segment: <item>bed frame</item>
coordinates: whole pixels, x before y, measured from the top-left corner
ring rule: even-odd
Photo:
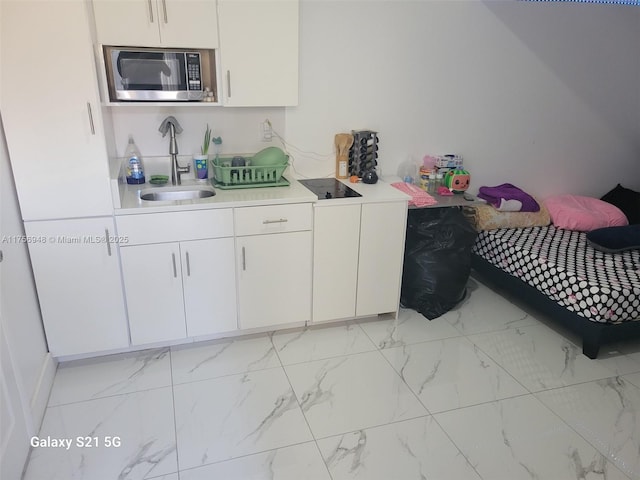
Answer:
[[[602,323],[591,321],[568,310],[557,303],[520,279],[511,275],[495,266],[476,254],[472,254],[472,268],[483,277],[512,294],[522,301],[548,316],[553,320],[581,336],[583,354],[592,359],[597,358],[599,350],[602,344],[640,336],[640,321],[628,321],[616,324]]]

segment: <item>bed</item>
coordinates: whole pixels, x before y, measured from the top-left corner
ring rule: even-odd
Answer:
[[[589,358],[597,358],[600,346],[608,342],[640,336],[640,250],[636,249],[618,253],[606,253],[592,248],[587,241],[585,232],[557,228],[550,225],[524,228],[504,228],[480,231],[472,250],[472,267],[476,272],[573,331],[581,335],[583,352]]]

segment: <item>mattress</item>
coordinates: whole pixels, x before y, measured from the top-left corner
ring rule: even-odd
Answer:
[[[640,249],[617,253],[606,253],[594,249],[586,242],[586,233],[546,226],[540,227],[501,229],[479,232],[472,252],[499,268],[529,284],[565,308],[591,321],[605,323],[617,323],[640,320]]]

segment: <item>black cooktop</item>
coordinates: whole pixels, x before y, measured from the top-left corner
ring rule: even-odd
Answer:
[[[316,179],[299,180],[300,183],[317,195],[320,200],[351,197],[361,197],[361,194],[360,194],[341,182],[334,178],[322,178]]]

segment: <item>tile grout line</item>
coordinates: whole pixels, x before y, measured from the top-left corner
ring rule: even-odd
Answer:
[[[290,387],[291,391],[295,398],[298,406],[308,428],[319,455],[322,460],[324,466],[330,479],[333,480],[333,477],[330,471],[326,461],[323,456],[319,446],[315,435],[301,406],[300,402],[293,386],[288,375],[285,367],[279,355],[278,350],[273,341],[273,336],[276,332],[271,332],[269,338],[273,347],[279,362],[280,362],[280,367],[285,376]]]
[[[171,383],[172,401],[173,414],[174,434],[175,445],[176,459],[176,465],[178,480],[180,480],[180,464],[178,448],[178,444],[177,431],[178,433],[176,414],[176,406],[174,386],[173,375],[173,364],[172,351],[173,350],[169,349],[169,362]]]
[[[421,400],[404,378],[396,369],[393,365],[383,353],[382,350],[384,349],[379,349],[380,354],[386,363],[390,366],[392,370],[397,376],[401,381],[408,389],[421,406],[422,405],[426,412],[427,412],[427,416],[432,416],[431,411],[427,407]],[[404,350],[407,346],[406,344],[398,347],[392,347],[395,348],[401,348]],[[394,423],[393,421],[388,423]]]
[[[439,422],[435,414],[432,417],[434,421],[441,430],[449,440],[453,446],[457,449],[460,454],[466,461],[469,466],[478,476],[482,480],[489,480],[485,479],[471,462],[469,458],[468,458],[457,444],[445,429]]]
[[[52,408],[56,408],[65,406],[76,405],[87,402],[95,401],[105,399],[113,398],[122,396],[148,392],[167,388],[172,387],[172,383],[167,385],[165,385],[140,389],[128,392],[117,393],[109,395],[91,398],[88,398],[71,402],[47,406],[47,409]]]
[[[229,373],[212,377],[205,378],[201,378],[189,381],[181,381],[174,384],[177,386],[207,382],[220,379],[225,378],[236,376],[245,375],[249,373],[262,372],[279,368],[279,366],[268,367],[255,369],[251,370],[244,370],[239,372]]]

